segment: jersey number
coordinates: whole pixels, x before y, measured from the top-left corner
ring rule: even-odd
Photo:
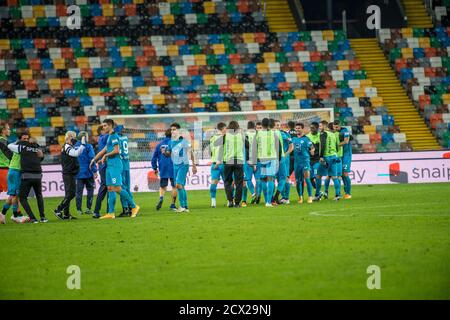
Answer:
[[[126,155],[128,155],[128,143],[127,141],[123,141],[122,143],[123,153]]]

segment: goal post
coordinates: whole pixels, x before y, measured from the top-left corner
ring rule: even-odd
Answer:
[[[112,119],[118,124],[123,125],[125,129],[124,133],[127,134],[130,142],[130,156],[132,161],[147,160],[148,151],[152,152],[151,147],[155,145],[164,138],[165,130],[169,128],[170,124],[176,122],[180,124],[181,128],[184,132],[183,137],[191,139],[193,149],[198,160],[209,160],[209,155],[204,150],[204,144],[208,142],[210,135],[215,129],[217,123],[222,122],[228,123],[233,120],[237,121],[242,129],[246,130],[248,121],[260,121],[264,118],[271,118],[279,120],[283,123],[290,121],[302,122],[307,128],[311,122],[325,120],[329,122],[334,120],[334,113],[332,108],[320,108],[320,109],[278,110],[249,111],[245,112],[186,113],[170,114],[108,115],[101,116],[101,121],[107,118]],[[146,157],[141,158],[144,152]],[[139,153],[133,155],[133,151]],[[147,146],[148,150],[144,150]]]
[[[198,164],[198,173],[194,176],[188,176],[186,189],[208,189],[210,182],[210,158],[209,139],[215,132],[216,125],[220,122],[228,123],[233,120],[238,122],[240,127],[245,131],[248,121],[258,122],[265,118],[271,118],[285,123],[289,121],[302,122],[308,129],[310,122],[319,122],[323,120],[330,122],[334,120],[334,110],[330,108],[319,108],[321,109],[270,110],[235,112],[219,112],[211,113],[201,112],[197,113],[155,114],[111,115],[104,115],[99,119],[102,121],[107,118],[112,119],[118,124],[124,126],[123,133],[127,135],[129,140],[128,149],[131,162],[133,191],[156,191],[159,187],[158,178],[154,175],[151,165],[152,156],[156,146],[165,136],[165,131],[176,121],[181,127],[181,133],[184,138],[190,139],[195,158]]]

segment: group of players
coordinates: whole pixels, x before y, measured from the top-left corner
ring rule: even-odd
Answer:
[[[302,123],[289,122],[284,125],[278,120],[264,118],[261,122],[248,122],[244,135],[245,142],[244,153],[249,153],[243,162],[243,179],[242,202],[240,196],[232,198],[227,195],[229,206],[247,206],[247,192],[251,194],[251,204],[259,204],[263,194],[266,207],[290,203],[290,176],[294,173],[297,192],[299,197],[298,202],[303,204],[304,185],[307,192],[307,202],[319,201],[323,198],[327,199],[331,179],[335,188],[335,200],[341,200],[341,178],[344,186],[344,199],[351,199],[351,182],[349,176],[352,156],[351,137],[349,131],[341,126],[338,120],[330,124],[326,121],[312,122],[308,128]],[[228,134],[231,138],[230,127],[220,122],[217,126],[217,132],[210,140],[210,146],[212,163],[211,170],[212,183],[210,188],[211,202],[212,207],[216,207],[216,195],[218,181],[223,178],[226,190],[228,183],[232,178],[234,190],[238,193],[237,186],[240,182],[239,175],[234,170],[234,177],[230,177],[226,169],[229,165],[224,156],[225,152],[221,153],[219,147],[225,149],[230,148],[221,139]],[[325,187],[322,193],[322,180],[325,176]],[[233,159],[235,163],[238,157]],[[232,130],[237,131],[234,126]],[[313,196],[313,187],[315,192]]]
[[[232,121],[227,125],[221,122],[217,124],[216,130],[209,140],[209,146],[211,154],[211,183],[210,187],[211,207],[216,208],[217,186],[221,178],[224,182],[228,207],[245,207],[249,204],[259,204],[263,196],[266,207],[290,203],[291,176],[294,172],[296,190],[298,194],[298,203],[303,203],[305,186],[308,203],[328,198],[328,191],[331,179],[335,189],[335,200],[341,200],[341,180],[344,186],[344,199],[351,199],[351,182],[349,177],[352,155],[351,136],[348,130],[340,125],[338,120],[331,123],[326,121],[312,122],[308,128],[302,123],[289,122],[283,124],[278,120],[265,118],[260,122],[248,121],[246,130],[241,129],[237,121]],[[102,182],[107,191],[107,213],[102,216],[94,213],[94,218],[113,219],[116,199],[119,194],[124,212],[120,216],[136,217],[140,208],[135,204],[130,188],[130,170],[128,148],[128,138],[122,132],[123,126],[116,126],[113,120],[107,118],[102,125],[104,132],[100,137],[101,145],[96,156],[90,162],[89,167],[99,164],[104,167]],[[174,122],[166,132],[166,138],[158,144],[153,155],[152,166],[156,174],[160,168],[160,196],[156,209],[161,209],[165,191],[170,181],[172,187],[172,198],[171,209],[177,212],[189,212],[187,196],[185,188],[191,161],[193,174],[197,173],[196,163],[189,139],[182,135],[179,124]],[[6,141],[10,131],[7,125],[2,127],[2,152],[0,149],[0,179],[2,191],[8,191],[9,197],[0,215],[0,223],[4,223],[6,211],[12,206],[14,222],[25,222],[18,205],[19,187],[27,176],[20,173],[20,155],[13,144],[7,145]],[[86,143],[84,137],[77,143],[73,132],[68,132],[63,150],[63,178],[65,185],[66,196],[54,212],[59,219],[73,219],[69,212],[70,202],[74,196],[71,178],[78,168],[74,159],[80,156]],[[36,158],[41,159],[44,155],[36,147]],[[37,183],[35,194],[41,194],[41,185]],[[7,146],[15,152],[6,155]],[[41,212],[41,222],[46,222],[45,215]],[[21,139],[28,140],[30,135],[22,135]],[[324,189],[322,193],[322,180],[325,176]],[[178,196],[179,208],[175,205]],[[248,202],[248,192],[252,199]],[[31,211],[29,215],[35,219]]]
[[[0,216],[0,224],[6,223],[6,213],[11,207],[13,212],[11,219],[17,223],[43,223],[48,221],[44,212],[44,203],[42,195],[42,170],[41,163],[44,155],[38,144],[30,136],[27,132],[20,133],[18,142],[7,143],[11,132],[8,123],[0,125],[0,192],[7,191],[8,198],[4,204]],[[123,209],[121,216],[136,217],[140,208],[135,203],[130,188],[130,169],[128,149],[128,137],[122,133],[123,126],[116,126],[113,120],[105,119],[101,126],[102,133],[99,138],[99,149],[97,154],[88,160],[87,166],[91,169],[99,165],[101,180],[100,191],[104,187],[103,198],[99,195],[96,200],[100,203],[98,210],[94,210],[93,218],[108,219],[115,219],[114,213],[117,194],[119,194]],[[77,219],[70,213],[70,204],[75,195],[76,176],[79,174],[81,157],[87,150],[87,132],[80,132],[78,142],[74,131],[68,131],[65,135],[65,142],[62,148],[61,161],[65,195],[62,201],[53,212],[58,219],[65,220]],[[37,220],[28,203],[27,198],[32,187],[34,191],[38,205],[40,220]],[[101,202],[107,193],[107,213],[102,217],[99,213]],[[19,202],[25,209],[27,216],[20,214]]]
[[[119,195],[123,210],[121,216],[129,216],[133,218],[137,216],[140,208],[134,201],[131,190],[130,167],[130,163],[128,145],[128,137],[122,132],[123,126],[117,126],[113,120],[109,119],[104,119],[103,125],[105,145],[90,162],[90,167],[98,164],[102,165],[106,164],[104,183],[107,188],[107,213],[102,216],[93,216],[102,219],[115,219],[115,206],[117,195]]]
[[[237,121],[232,121],[227,125],[222,122],[218,123],[213,134],[209,139],[209,148],[211,156],[211,183],[210,187],[211,207],[217,207],[217,186],[222,178],[224,184],[228,207],[245,207],[249,204],[259,204],[263,196],[266,207],[290,203],[291,176],[294,172],[296,189],[299,197],[297,203],[303,203],[305,187],[308,203],[328,198],[329,185],[332,179],[335,190],[334,200],[351,199],[351,181],[349,177],[352,155],[351,136],[348,130],[340,125],[338,120],[331,123],[324,121],[311,123],[309,127],[305,127],[303,123],[288,122],[283,124],[278,120],[266,118],[259,122],[248,121],[246,130],[241,129]],[[157,145],[152,160],[152,166],[155,172],[160,178],[160,197],[155,209],[159,210],[162,206],[164,195],[170,182],[172,186],[172,202],[170,208],[178,212],[189,212],[185,187],[191,159],[193,175],[198,173],[188,134],[183,136],[178,123],[173,123],[166,132],[166,138]],[[345,195],[341,196],[341,180],[343,183]],[[177,194],[179,197],[180,207],[176,207]],[[325,178],[323,192],[322,190],[322,178]],[[251,201],[247,200],[250,191]]]

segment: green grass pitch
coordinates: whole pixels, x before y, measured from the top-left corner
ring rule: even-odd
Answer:
[[[35,225],[17,225],[12,223],[8,213],[8,224],[0,227],[0,299],[350,299],[450,299],[450,184],[424,184],[419,185],[396,185],[358,186],[353,188],[353,199],[336,202],[329,200],[318,203],[265,208],[261,205],[235,209],[224,208],[224,191],[218,190],[218,209],[209,208],[209,192],[188,192],[191,213],[178,215],[168,210],[168,196],[161,211],[156,213],[155,206],[158,197],[156,193],[134,194],[136,201],[141,207],[141,214],[136,219],[126,218],[99,222],[86,215],[75,221],[57,221],[51,212],[59,199],[45,199],[48,223]],[[70,290],[65,286],[69,275],[65,272],[69,265],[78,265],[81,270],[81,290]],[[381,268],[381,290],[368,290],[367,285],[367,268],[372,264]],[[291,189],[291,200],[296,202],[295,190]]]

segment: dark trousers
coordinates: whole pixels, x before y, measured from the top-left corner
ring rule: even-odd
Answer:
[[[294,167],[295,159],[293,155],[290,155],[290,164],[288,177],[290,177],[294,171]]]
[[[36,219],[34,215],[28,202],[28,196],[32,188],[36,197],[39,213],[41,218],[45,217],[44,208],[44,203],[42,193],[42,179],[22,179],[19,192],[19,200],[21,204],[28,216],[32,219]]]
[[[90,178],[76,179],[76,206],[78,211],[82,211],[82,199],[83,195],[84,187],[86,187],[87,193],[87,209],[91,210],[93,201],[94,189],[95,182],[93,177]]]
[[[315,178],[315,176],[312,172],[310,175],[310,180],[312,184],[312,186],[315,190],[316,189]],[[310,163],[311,168],[313,168],[315,163],[313,162]]]
[[[99,171],[100,176],[100,180],[101,180],[95,205],[94,214],[100,214],[102,203],[103,200],[107,194],[106,177],[106,166]]]
[[[224,181],[225,189],[228,201],[233,202],[233,189],[232,185],[233,179],[234,174],[234,182],[236,190],[234,198],[234,203],[239,204],[242,198],[243,180],[244,173],[243,172],[243,164],[225,164],[224,169]]]
[[[71,174],[63,174],[63,178],[65,193],[65,197],[57,208],[56,210],[59,212],[63,211],[64,215],[68,216],[70,213],[70,202],[75,198],[76,192],[76,180],[75,175]]]

